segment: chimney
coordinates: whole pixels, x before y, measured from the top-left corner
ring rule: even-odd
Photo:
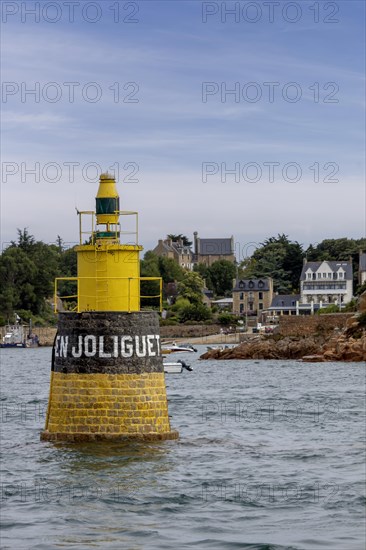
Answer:
[[[198,254],[198,233],[196,230],[194,233],[194,252],[197,257]]]

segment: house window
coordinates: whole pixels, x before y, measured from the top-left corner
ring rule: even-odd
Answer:
[[[321,279],[321,273],[318,273],[317,276],[318,279]]]
[[[243,300],[244,298],[244,294],[242,291],[240,294],[240,300]]]
[[[259,292],[259,299],[262,300],[263,298],[263,292]]]
[[[327,275],[326,273],[323,273],[323,277],[324,279],[328,276]]]
[[[330,273],[328,273],[328,278],[331,279],[332,278],[332,274]]]
[[[261,303],[263,302],[259,303],[259,310],[263,310],[263,303]]]
[[[308,273],[307,276],[308,279],[311,279],[312,277],[312,273]]]
[[[245,288],[245,283],[242,281],[240,281],[239,284],[239,288]]]
[[[251,281],[249,283],[249,288],[254,288],[254,283],[255,282]]]
[[[249,306],[249,310],[252,311],[253,311],[253,303],[250,303]]]
[[[263,288],[264,286],[264,285],[263,281],[259,281],[258,286],[259,288]]]
[[[338,273],[338,278],[341,279],[343,278],[343,273],[341,272]]]
[[[244,304],[240,304],[240,313],[242,314],[244,310]]]

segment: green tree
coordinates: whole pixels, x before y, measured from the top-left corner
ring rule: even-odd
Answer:
[[[206,285],[207,289],[214,290],[213,284],[210,277],[210,272],[209,267],[205,264],[201,263],[203,264],[194,264],[193,269],[193,271],[199,274],[204,281]]]
[[[60,251],[60,257],[59,264],[60,276],[65,277],[77,277],[77,257],[76,248],[72,246],[72,248]]]
[[[36,311],[33,313],[42,313],[46,307],[45,300],[54,294],[54,279],[60,274],[59,265],[59,254],[57,246],[44,244],[44,242],[36,241],[29,251],[29,257],[33,262],[36,267],[36,273],[33,279],[30,283],[33,287],[36,298]]]
[[[212,315],[211,311],[202,303],[192,303],[187,305],[180,309],[179,314],[179,320],[183,323],[188,321],[192,321],[201,322],[206,320],[211,319]]]
[[[178,281],[183,279],[184,275],[184,271],[172,258],[160,257],[158,259],[158,267],[159,271],[164,283],[168,283]]]
[[[7,316],[11,316],[16,309],[19,308],[32,311],[37,312],[37,298],[34,291],[34,287],[33,283],[37,273],[37,268],[33,261],[31,260],[23,249],[16,246],[9,246],[2,254],[0,258],[0,279],[1,283],[0,290],[0,307],[2,312]]]
[[[62,239],[57,244],[59,256],[59,272],[58,276],[63,277],[77,277],[77,255],[75,246],[65,250],[63,244]],[[74,296],[77,292],[77,285],[76,281],[62,281],[58,283],[59,296]],[[73,309],[76,304],[76,298],[71,298],[69,299],[64,299],[63,302],[66,309]]]
[[[158,256],[151,251],[147,251],[144,256],[144,259],[140,261],[140,270],[141,276],[147,277],[149,276],[153,277],[155,276],[160,277],[159,265],[158,260],[159,260]]]
[[[41,315],[50,310],[45,300],[53,295],[53,281],[59,272],[60,258],[59,248],[55,245],[47,245],[40,241],[36,241],[26,227],[22,230],[18,229],[18,238],[17,242],[12,241],[11,245],[0,255],[0,311],[10,317],[17,308],[35,315]]]
[[[140,263],[140,277],[160,277],[158,257],[152,252],[148,250],[145,254],[144,259]],[[141,297],[145,296],[149,297],[158,295],[160,291],[159,281],[141,281],[140,289]],[[155,307],[159,307],[159,298],[141,298],[141,307],[149,307],[147,308]]]
[[[274,290],[280,293],[288,293],[298,291],[303,261],[304,254],[302,246],[297,242],[291,242],[286,234],[279,235],[276,237],[270,237],[255,251],[251,258],[241,265],[241,272],[243,277],[250,278],[272,277],[274,284]]]
[[[173,259],[158,256],[151,251],[147,251],[140,265],[140,272],[142,277],[161,277],[163,281],[163,297],[166,298],[168,294],[169,283],[172,283],[176,281],[182,280],[185,272]],[[152,281],[141,281],[141,294],[146,295],[157,294],[159,291],[159,283]]]
[[[186,246],[190,247],[192,245],[192,241],[189,240],[185,235],[179,234],[178,235],[174,234],[168,234],[167,237],[168,238],[172,240],[173,242],[177,242],[181,239],[182,241],[184,246]]]
[[[213,263],[208,269],[209,275],[209,279],[212,285],[212,290],[219,296],[223,296],[232,290],[233,280],[236,275],[236,267],[233,263],[228,261],[224,259],[221,259]]]
[[[18,236],[18,241],[16,244],[13,240],[11,244],[13,247],[16,246],[21,249],[25,252],[27,253],[31,249],[35,242],[34,237],[30,235],[27,228],[25,228],[22,230],[18,228],[17,230]]]
[[[178,284],[178,295],[189,300],[191,304],[201,304],[203,300],[203,295],[202,291],[204,287],[204,283],[203,280],[198,273],[186,271],[183,278]]]

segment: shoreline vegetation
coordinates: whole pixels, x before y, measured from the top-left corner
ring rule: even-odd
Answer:
[[[321,311],[322,315],[306,316],[284,316],[272,335],[243,333],[243,319],[207,302],[207,292],[215,299],[231,296],[234,277],[273,277],[274,291],[280,293],[299,292],[299,281],[304,259],[311,261],[340,260],[348,257],[354,266],[354,294],[364,296],[366,291],[366,281],[362,285],[359,278],[359,266],[360,250],[366,249],[366,239],[326,239],[315,246],[311,245],[305,250],[302,245],[283,234],[276,237],[270,237],[258,246],[253,254],[236,265],[223,259],[214,262],[209,267],[204,264],[196,264],[193,271],[185,270],[172,258],[159,256],[148,250],[141,261],[141,277],[161,277],[163,285],[163,308],[160,330],[161,339],[207,345],[236,345],[234,349],[210,352],[207,357],[220,359],[285,358],[311,360],[311,356],[321,360],[365,360],[365,324],[358,328],[359,318],[351,318],[356,307],[355,299],[348,303],[341,313],[337,313],[336,320],[332,320],[332,309]],[[59,311],[74,311],[77,305],[75,298],[76,281],[63,281],[58,296],[54,297],[54,279],[58,276],[73,278],[77,275],[77,255],[75,247],[67,248],[60,235],[52,245],[39,241],[25,228],[17,230],[18,236],[0,255],[0,324],[5,325],[7,319],[21,318],[25,323],[32,322],[33,332],[37,335],[42,346],[52,346],[56,333],[57,316],[54,311],[54,301]],[[144,298],[140,307],[158,310],[161,306],[154,281],[141,281],[141,288]],[[186,242],[187,246],[193,244],[185,236],[170,234],[169,238]],[[5,327],[0,327],[1,338],[5,333]]]
[[[316,330],[312,328],[311,320],[308,316],[293,318],[293,326],[288,326],[288,319],[286,319],[287,328],[281,327],[281,323],[275,330],[273,334],[255,334],[239,332],[231,333],[224,333],[218,325],[200,325],[162,326],[160,330],[162,340],[174,340],[180,342],[188,341],[193,344],[210,345],[219,345],[220,348],[210,350],[201,355],[200,359],[212,359],[221,360],[238,359],[242,360],[257,359],[292,359],[310,362],[343,361],[357,362],[366,361],[366,291],[358,299],[358,312],[353,315],[340,314],[319,316]],[[53,346],[56,333],[56,327],[38,327],[37,331],[42,346]],[[0,332],[4,332],[4,327],[0,327]],[[224,348],[225,344],[234,347]]]
[[[300,278],[304,261],[345,260],[352,261],[354,295],[358,297],[366,288],[366,283],[360,284],[359,270],[360,250],[366,250],[366,239],[326,239],[305,249],[300,243],[284,234],[270,237],[258,245],[250,257],[238,258],[236,263],[222,258],[208,266],[204,263],[195,263],[192,271],[181,266],[176,258],[158,255],[148,249],[140,261],[140,277],[162,278],[163,315],[161,326],[169,326],[219,324],[224,328],[237,323],[241,319],[217,305],[216,300],[231,297],[233,288],[233,279],[244,278],[273,278],[273,292],[280,294],[298,294],[300,289]],[[53,244],[39,241],[25,228],[17,230],[17,240],[11,242],[0,254],[0,325],[5,325],[8,319],[14,319],[15,312],[26,324],[31,320],[33,327],[43,327],[56,326],[57,320],[54,310],[55,300],[59,311],[75,311],[77,307],[77,282],[70,279],[77,277],[77,254],[75,246],[69,248],[59,235]],[[142,280],[141,285],[141,308],[159,310],[161,305],[156,281]],[[182,242],[190,249],[192,243],[186,236],[169,234],[168,238],[173,242]],[[57,286],[57,297],[54,296],[54,281],[57,276],[65,279]],[[355,311],[353,300],[345,305],[344,311]],[[206,336],[200,329],[199,336]],[[220,334],[220,326],[216,332]]]

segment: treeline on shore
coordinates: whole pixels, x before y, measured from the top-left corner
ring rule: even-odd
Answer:
[[[215,262],[209,267],[202,264],[195,265],[193,273],[183,269],[172,259],[157,256],[148,250],[141,261],[141,277],[162,277],[164,306],[163,324],[188,323],[199,322],[229,324],[234,322],[233,316],[227,313],[219,313],[213,308],[209,308],[204,304],[202,291],[204,287],[212,291],[216,298],[228,296],[231,292],[234,277],[258,278],[272,277],[274,282],[274,291],[281,294],[298,292],[304,257],[311,261],[334,260],[348,260],[351,256],[354,270],[354,293],[359,294],[362,289],[358,285],[359,250],[366,250],[366,239],[326,239],[315,246],[311,245],[306,249],[296,241],[291,241],[287,235],[282,234],[265,240],[249,258],[236,265],[223,259]],[[18,238],[2,251],[0,258],[0,325],[4,325],[8,320],[13,320],[15,312],[26,322],[30,318],[35,325],[43,326],[56,324],[56,318],[52,308],[54,283],[55,277],[73,277],[77,275],[77,261],[75,248],[66,248],[61,237],[57,237],[55,244],[47,244],[38,240],[25,229],[17,229]],[[145,287],[143,294],[155,294],[154,282],[144,282]],[[69,299],[64,301],[64,308],[69,309],[75,308],[75,301]],[[65,282],[65,293],[72,293]],[[158,306],[150,301],[146,305]]]

